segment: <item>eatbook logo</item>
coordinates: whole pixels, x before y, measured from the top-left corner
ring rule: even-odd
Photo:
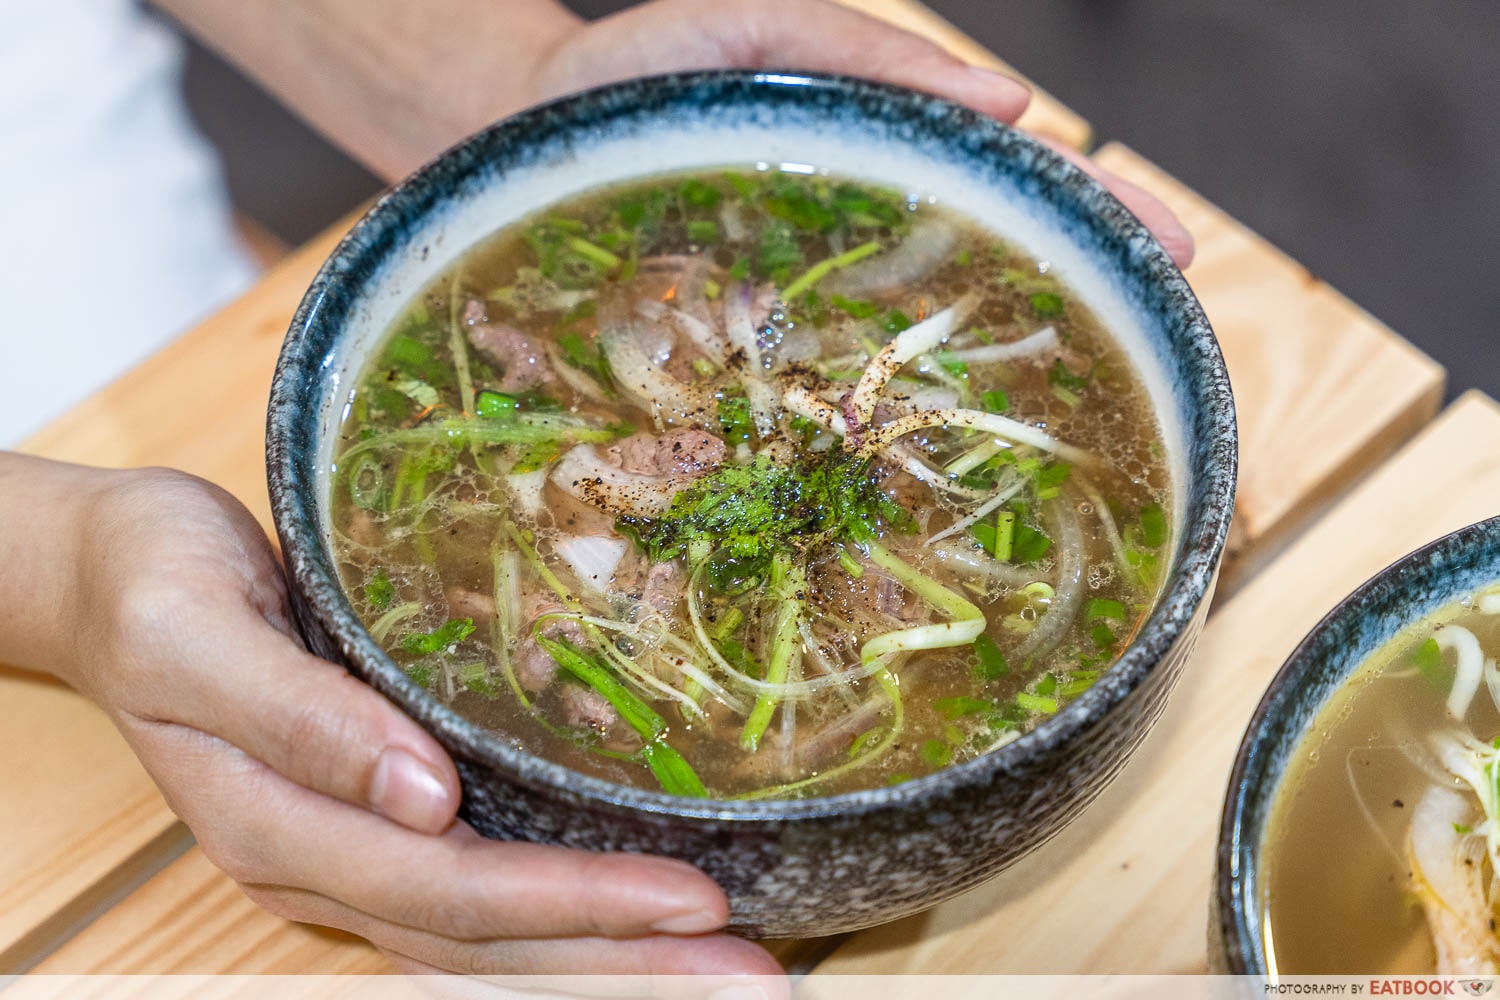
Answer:
[[[1488,994],[1491,990],[1493,986],[1493,982],[1489,980],[1475,979],[1469,980],[1461,981],[1461,987],[1465,994],[1476,997]]]

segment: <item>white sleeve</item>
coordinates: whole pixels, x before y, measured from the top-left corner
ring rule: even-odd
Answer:
[[[5,0],[0,5],[0,211],[0,331],[5,352],[0,383],[0,446],[15,443],[114,378],[249,285],[256,268],[238,240],[214,151],[193,129],[180,90],[182,43],[130,0]]]

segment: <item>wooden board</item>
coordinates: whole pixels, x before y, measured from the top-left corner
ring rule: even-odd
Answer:
[[[363,940],[340,932],[287,922],[256,907],[194,847],[134,893],[126,903],[115,907],[32,970],[41,974],[377,974],[394,970],[381,954]]]
[[[1239,562],[1225,577],[1229,587],[1265,539],[1287,535],[1314,499],[1341,487],[1415,429],[1434,410],[1441,387],[1441,370],[1281,255],[1121,148],[1111,146],[1102,157],[1113,168],[1146,184],[1175,206],[1199,238],[1201,261],[1189,273],[1222,333],[1247,430],[1242,492],[1247,500],[1236,539]],[[154,872],[183,833],[145,786],[139,769],[96,711],[76,697],[32,676],[0,675],[4,696],[0,748],[10,759],[47,760],[47,778],[7,805],[36,836],[11,840],[0,872],[56,873],[23,892],[0,896],[1,971],[66,933],[99,906]],[[169,464],[212,479],[240,497],[263,523],[269,525],[262,452],[264,405],[277,348],[307,282],[348,224],[348,219],[283,262],[249,294],[33,438],[24,450],[61,459],[107,465]],[[166,954],[167,942],[183,929],[165,921],[177,891],[210,892],[207,883],[167,873],[120,908],[121,922],[101,926],[166,937],[142,942],[121,961]],[[916,26],[964,52],[952,29],[907,0],[867,0],[864,8]],[[239,934],[259,935],[261,924],[247,916],[218,932],[224,939],[203,955],[248,955]],[[226,881],[209,873],[223,906],[237,910],[248,905]],[[302,945],[258,944],[277,954],[304,956]],[[68,777],[96,773],[118,777],[96,783]],[[12,720],[48,720],[35,728],[7,722]],[[302,930],[285,924],[284,933],[297,937]]]
[[[395,970],[373,946],[350,934],[284,921],[258,908],[195,847],[38,964],[33,971],[40,974],[378,974]],[[810,968],[833,948],[833,941],[771,942],[773,953],[790,968]]]
[[[186,846],[187,838],[150,780],[104,714],[59,683],[40,676],[0,667],[0,754],[6,762],[0,802],[0,830],[4,830],[5,847],[0,852],[0,973],[25,968]]]
[[[1092,129],[1086,121],[1016,69],[1009,65],[934,12],[915,0],[836,0],[845,5],[898,26],[933,42],[969,63],[1002,72],[1023,81],[1033,89],[1033,100],[1017,124],[1033,133],[1050,137],[1078,150],[1087,151],[1092,142]]]
[[[819,973],[1192,973],[1206,970],[1205,943],[1211,874],[1222,797],[1243,730],[1270,678],[1302,637],[1338,600],[1392,560],[1449,531],[1500,511],[1500,405],[1476,392],[1467,394],[1250,582],[1211,619],[1168,712],[1115,784],[1062,834],[990,884],[924,914],[857,935],[817,968]]]
[[[1197,255],[1185,273],[1202,303],[1222,346],[1235,394],[1240,436],[1240,474],[1235,525],[1221,588],[1231,593],[1245,574],[1247,557],[1265,559],[1341,490],[1398,447],[1432,418],[1441,402],[1445,374],[1440,366],[1292,259],[1123,145],[1110,143],[1094,157],[1105,168],[1151,191],[1175,211],[1197,241]]]
[[[0,973],[25,968],[90,920],[106,905],[140,884],[191,842],[113,726],[92,704],[45,677],[0,667],[0,756],[24,764],[5,782],[0,801],[0,825],[8,831],[6,851],[0,853]],[[181,468],[220,483],[245,502],[265,526],[271,525],[264,476],[263,424],[270,376],[287,324],[314,272],[354,217],[349,218],[286,260],[246,295],[27,441],[20,450],[62,460],[121,467],[160,464]]]

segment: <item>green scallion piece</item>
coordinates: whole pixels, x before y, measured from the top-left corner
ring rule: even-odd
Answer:
[[[881,249],[878,241],[869,241],[839,255],[819,262],[785,288],[782,295],[784,300],[790,302],[807,292],[834,270],[851,265],[876,253]]]
[[[572,251],[609,272],[619,269],[624,262],[623,258],[578,236],[569,236],[566,240],[566,244]]]
[[[476,395],[475,412],[478,416],[490,419],[508,419],[514,417],[521,402],[516,396],[489,390],[482,390]]]
[[[1142,509],[1140,519],[1142,534],[1142,539],[1145,545],[1152,548],[1158,548],[1166,542],[1168,537],[1168,528],[1164,510],[1159,504],[1151,504]]]
[[[1091,621],[1099,619],[1124,620],[1127,613],[1125,605],[1116,599],[1090,599],[1086,607],[1086,618]]]
[[[1016,701],[1018,705],[1029,713],[1055,714],[1058,710],[1059,705],[1055,698],[1041,696],[1025,692],[1021,692],[1016,695]]]
[[[1007,675],[1010,672],[1005,658],[994,641],[987,635],[982,634],[972,643],[976,658],[975,674],[982,680],[994,680]]]

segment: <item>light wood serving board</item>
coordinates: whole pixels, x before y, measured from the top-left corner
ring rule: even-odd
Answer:
[[[189,840],[99,711],[43,678],[0,667],[0,752],[26,763],[25,780],[0,790],[0,821],[21,832],[0,856],[0,973],[32,965],[131,888],[146,883],[46,964],[62,970],[165,971],[364,969],[374,953],[366,946],[294,927],[256,910],[195,851],[170,864]],[[1325,500],[1362,475],[1430,418],[1441,396],[1442,369],[1268,245],[1124,148],[1111,145],[1100,154],[1101,162],[1152,190],[1178,210],[1199,242],[1199,261],[1187,273],[1220,333],[1240,405],[1243,446],[1239,523],[1223,586],[1233,588]],[[345,220],[274,268],[251,292],[34,437],[24,450],[60,459],[112,466],[167,464],[194,472],[227,487],[268,527],[262,451],[264,405],[276,352],[302,291],[351,220]],[[972,59],[984,55],[973,42],[911,0],[865,0],[854,5],[912,28]],[[1022,122],[1081,145],[1089,134],[1081,119],[1042,94]],[[211,905],[223,921],[173,919],[177,906]],[[281,956],[267,965],[257,955]]]

